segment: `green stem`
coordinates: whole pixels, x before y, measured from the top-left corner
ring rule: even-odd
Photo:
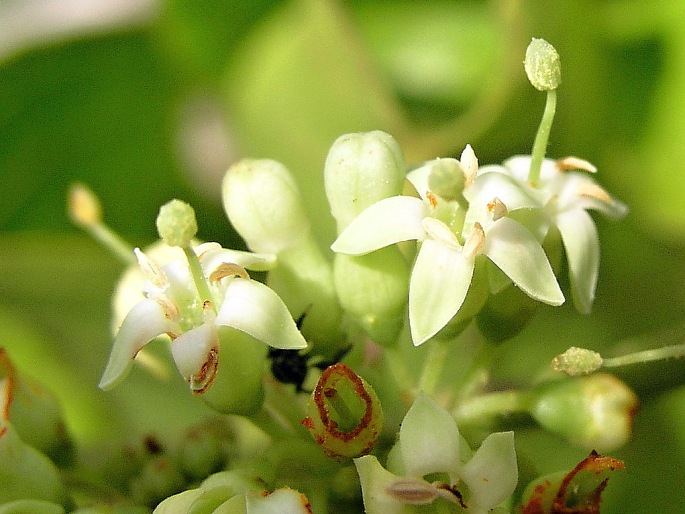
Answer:
[[[477,425],[486,420],[518,412],[525,412],[529,410],[530,402],[529,395],[524,391],[512,390],[485,394],[473,397],[461,403],[452,411],[457,421],[458,425]]]
[[[540,177],[541,167],[546,151],[553,121],[556,109],[556,98],[557,100],[556,90],[549,90],[547,94],[545,107],[541,121],[537,132],[532,151],[531,162],[528,179],[533,186],[537,186]]]
[[[137,260],[133,251],[133,247],[126,242],[106,225],[101,223],[83,227],[91,234],[90,235],[108,249],[127,266],[136,264]]]
[[[622,356],[611,358],[605,358],[602,362],[602,367],[617,367],[640,363],[650,362],[672,358],[679,358],[685,356],[685,343],[676,345],[642,351]]]
[[[427,395],[432,395],[436,388],[443,371],[449,348],[446,340],[435,338],[428,342],[429,346],[427,355],[424,361],[422,370],[418,384],[418,390],[423,392]]]
[[[200,298],[203,302],[210,301],[214,312],[217,312],[217,308],[214,301],[198,257],[190,246],[186,246],[182,248],[188,261],[192,277],[198,291]]]

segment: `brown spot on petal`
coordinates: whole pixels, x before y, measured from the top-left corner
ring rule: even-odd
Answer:
[[[191,390],[193,394],[202,394],[207,391],[215,379],[218,368],[218,348],[211,348],[208,353],[207,358],[200,369],[197,375],[192,375],[189,380]]]

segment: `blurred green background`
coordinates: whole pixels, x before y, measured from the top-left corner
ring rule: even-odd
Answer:
[[[526,82],[521,59],[531,37],[543,37],[555,45],[562,58],[562,86],[548,156],[579,155],[599,166],[598,180],[632,208],[628,218],[616,224],[598,220],[603,254],[596,306],[592,315],[583,318],[568,308],[543,310],[531,326],[502,349],[497,378],[513,384],[543,369],[552,357],[572,344],[601,350],[609,355],[682,342],[685,272],[685,5],[682,1],[610,0],[375,1],[371,0],[93,0],[89,2],[16,0],[0,3],[0,341],[22,371],[48,383],[62,399],[70,428],[85,447],[107,438],[124,439],[153,430],[167,438],[208,411],[187,395],[179,378],[160,383],[138,369],[120,389],[106,395],[95,387],[111,346],[109,298],[122,265],[71,225],[65,213],[66,188],[75,180],[88,184],[102,200],[106,221],[136,247],[155,240],[154,221],[159,205],[176,196],[192,203],[198,212],[201,238],[240,246],[220,207],[219,183],[226,166],[242,156],[280,159],[296,174],[322,246],[332,242],[334,226],[325,212],[321,174],[327,149],[336,137],[346,132],[382,129],[398,138],[409,162],[457,154],[470,142],[482,163],[499,162],[512,154],[529,153],[545,99]],[[611,480],[602,512],[685,512],[685,392],[682,360],[627,369],[620,374],[643,398],[633,443],[613,455],[626,461],[627,471]],[[518,451],[545,472],[571,467],[587,453],[534,429],[517,434]]]

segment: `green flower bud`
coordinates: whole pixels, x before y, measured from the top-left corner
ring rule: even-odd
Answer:
[[[534,87],[541,91],[548,91],[557,89],[561,82],[561,75],[560,58],[555,48],[549,43],[543,39],[533,38],[526,51],[524,65],[529,80]]]
[[[164,456],[157,456],[150,460],[143,468],[138,476],[131,480],[130,487],[131,493],[135,502],[152,506],[157,504],[169,496],[178,492],[183,488],[184,482],[182,475],[177,467],[172,460]]]
[[[58,464],[68,464],[73,457],[73,446],[64,421],[62,410],[57,398],[42,384],[18,373],[11,362],[5,350],[0,348],[0,376],[5,375],[0,381],[0,390],[4,392],[0,397],[0,412],[8,413],[14,429],[18,432],[25,443],[44,453]]]
[[[525,328],[537,310],[539,304],[512,284],[501,291],[489,297],[476,317],[477,326],[481,333],[490,341],[498,343],[505,341],[516,335]]]
[[[383,421],[383,414],[380,402],[372,387],[363,379],[357,375],[347,366],[339,363],[329,367],[323,372],[313,393],[307,409],[307,416],[302,422],[327,455],[335,458],[356,457],[368,454],[373,448],[382,429]]]
[[[16,500],[27,499],[43,500],[48,502],[52,502],[68,507],[71,503],[57,468],[45,455],[22,441],[14,427],[9,422],[0,423],[0,504]]]
[[[249,160],[245,159],[231,166],[224,177],[222,191],[224,208],[232,224],[253,251],[278,255],[278,264],[269,274],[267,283],[284,301],[292,313],[308,312],[302,330],[304,337],[313,342],[317,350],[333,355],[339,348],[341,337],[339,330],[341,314],[334,289],[331,266],[313,237],[298,188],[289,171],[279,162],[268,160]]]
[[[223,180],[222,187],[223,204],[230,221],[252,251],[279,255],[283,251],[295,245],[310,234],[310,226],[297,185],[289,170],[280,163],[272,160],[257,160],[243,159],[229,168]]]
[[[218,471],[225,461],[221,440],[211,431],[202,429],[198,427],[190,430],[184,436],[180,443],[176,459],[183,473],[192,479],[198,480],[206,477],[212,473]]]
[[[536,421],[545,428],[566,438],[572,443],[581,447],[601,451],[610,451],[624,445],[631,437],[633,420],[638,408],[638,398],[630,388],[614,376],[602,373],[553,382],[545,385],[536,391],[530,412]]]
[[[175,199],[168,202],[161,207],[156,221],[157,230],[161,239],[170,246],[187,247],[197,233],[198,229],[194,209],[188,204],[180,200]]]
[[[365,133],[355,133],[342,136],[336,140],[329,151],[324,171],[325,187],[332,214],[336,220],[339,234],[365,209],[378,201],[401,193],[406,171],[403,157],[399,146],[392,136],[379,131]],[[336,254],[334,264],[334,281],[340,304],[353,318],[377,343],[389,344],[395,341],[401,328],[405,314],[410,271],[409,264],[398,249],[392,246],[361,256]]]
[[[360,212],[381,199],[400,194],[406,173],[404,158],[399,145],[393,137],[381,131],[374,131],[366,133],[352,133],[341,136],[333,144],[327,156],[324,171],[325,188],[332,214],[336,220],[339,234]]]
[[[219,328],[220,350],[216,358],[218,366],[211,386],[201,393],[203,400],[216,411],[227,414],[249,415],[258,412],[262,405],[264,399],[263,376],[263,368],[269,347],[262,342],[243,332],[227,327]]]
[[[389,246],[363,256],[354,256],[343,254],[336,254],[334,265],[334,282],[340,303],[369,336],[378,343],[387,345],[395,342],[402,327],[405,315],[410,273],[410,267],[396,246]]]

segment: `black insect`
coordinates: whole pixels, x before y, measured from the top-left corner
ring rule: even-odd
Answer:
[[[337,353],[332,360],[319,360],[319,356],[310,356],[305,353],[306,351],[270,348],[268,356],[271,360],[271,372],[275,379],[282,383],[289,384],[294,384],[296,388],[296,392],[309,392],[302,388],[310,368],[315,368],[323,370],[339,361],[351,349],[348,347]],[[296,327],[300,330],[307,312],[305,311],[296,321]]]

